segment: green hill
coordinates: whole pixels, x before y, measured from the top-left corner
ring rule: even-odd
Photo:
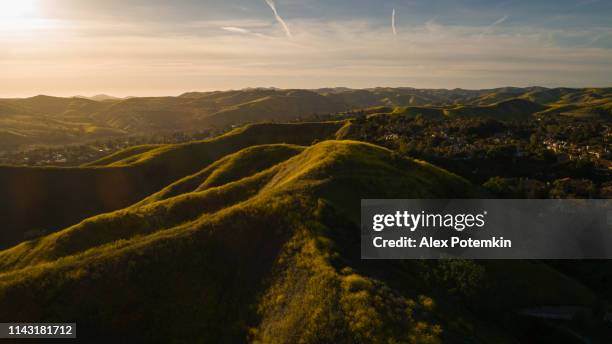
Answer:
[[[463,179],[424,162],[401,158],[385,148],[354,141],[325,141],[309,147],[285,145],[254,146],[231,154],[183,179],[137,205],[88,219],[71,227],[0,252],[0,321],[78,321],[79,339],[88,341],[205,342],[315,343],[355,342],[364,343],[427,343],[454,342],[457,337],[474,342],[517,342],[516,308],[544,304],[588,304],[594,298],[589,290],[540,262],[394,261],[363,261],[359,259],[359,199],[364,198],[479,197],[480,191]]]
[[[296,120],[319,114],[327,114],[342,111],[347,109],[344,104],[310,91],[298,90],[289,90],[287,92],[264,97],[235,106],[228,107],[213,114],[200,116],[200,120],[216,127],[222,127],[233,124],[236,125],[261,121],[279,121],[284,122]]]
[[[583,89],[561,88],[555,88],[553,89],[547,89],[533,90],[535,91],[525,93],[522,97],[541,104],[548,105],[552,105],[562,103],[568,104],[569,103],[580,103],[600,100],[606,98],[610,99],[612,96],[612,88],[587,88]]]
[[[490,105],[460,105],[440,107],[432,106],[409,106],[397,107],[391,111],[373,114],[374,115],[397,115],[411,117],[415,117],[420,116],[426,119],[442,119],[450,117],[471,117],[490,118],[504,121],[525,119],[529,118],[538,113],[545,113],[550,108],[524,99],[510,99]]]
[[[133,207],[137,207],[159,201],[185,193],[204,190],[213,186],[218,186],[247,177],[259,171],[270,167],[302,151],[305,147],[301,146],[282,144],[276,144],[272,145],[262,145],[246,148],[236,153],[223,157],[199,172],[181,179],[173,183],[156,193],[135,204]]]
[[[142,145],[129,147],[95,161],[88,163],[83,165],[83,167],[92,167],[97,166],[101,167],[109,165],[121,161],[125,159],[145,153],[158,148],[166,146],[162,144],[150,144],[148,145]]]
[[[0,127],[3,131],[14,133],[13,138],[5,136],[0,145],[0,151],[17,149],[31,145],[62,145],[103,138],[112,138],[126,133],[118,129],[109,127],[95,119],[94,114],[107,106],[107,105],[92,100],[77,98],[66,98],[42,96],[20,99],[0,99]]]
[[[32,114],[38,114],[56,118],[68,118],[72,117],[84,120],[94,113],[106,107],[103,103],[97,102],[89,99],[79,98],[65,98],[40,95],[34,97],[19,99],[2,100],[3,103],[7,103],[25,110]]]
[[[263,124],[244,127],[214,139],[183,144],[154,146],[132,149],[118,153],[89,167],[77,168],[37,168],[0,166],[0,218],[4,219],[0,232],[0,248],[30,237],[34,237],[69,225],[93,215],[126,207],[178,180],[200,170],[221,157],[253,145],[279,143],[287,143],[304,145],[333,136],[343,123],[327,122],[323,123],[282,124]],[[106,164],[110,166],[97,166]]]
[[[525,119],[531,117],[535,114],[546,109],[546,107],[531,101],[522,99],[512,99],[486,106],[458,106],[447,110],[450,117],[451,116],[455,116],[478,117],[489,118],[501,120],[516,120]]]
[[[175,97],[133,98],[120,101],[97,113],[95,116],[111,127],[117,128],[131,132],[144,133],[167,131],[182,131],[197,128],[224,127],[232,125],[270,121],[288,121],[318,113],[331,113],[345,109],[344,105],[311,91],[301,90],[255,90],[198,93],[194,92]]]
[[[421,116],[428,119],[440,119],[446,117],[445,110],[441,108],[423,107],[399,107],[394,110],[391,114],[397,115],[401,115],[411,117]]]
[[[590,102],[584,103],[560,104],[556,104],[539,113],[541,115],[558,115],[581,118],[589,118],[612,119],[612,100],[606,100],[602,101]]]

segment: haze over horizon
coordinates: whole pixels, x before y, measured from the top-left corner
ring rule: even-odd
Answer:
[[[72,97],[79,98],[106,98],[106,97],[118,99],[138,97],[177,97],[187,93],[196,92],[219,92],[242,91],[253,89],[267,89],[290,90],[294,89],[305,90],[340,89],[349,89],[360,90],[382,88],[392,88],[397,89],[402,88],[428,90],[468,90],[472,91],[483,90],[490,90],[506,88],[519,88],[523,89],[540,87],[552,89],[559,88],[585,89],[594,88],[608,88],[612,86],[597,86],[591,87],[587,86],[581,87],[573,87],[565,85],[553,86],[530,85],[522,86],[516,86],[512,85],[481,88],[442,87],[427,87],[421,88],[410,86],[401,85],[397,86],[383,86],[360,87],[334,86],[326,86],[307,88],[292,87],[284,88],[273,86],[247,86],[243,88],[213,89],[195,89],[180,91],[172,93],[140,93],[116,94],[108,92],[94,92],[90,94],[64,94],[42,93],[34,93],[21,96],[4,97],[0,95],[0,99],[21,99],[39,96],[44,96],[70,98]]]
[[[612,3],[598,0],[526,1],[522,0],[468,1],[393,1],[341,0],[330,4],[320,0],[244,0],[212,1],[111,0],[102,2],[66,0],[1,0],[0,7],[0,98],[33,96],[40,94],[63,96],[106,94],[120,97],[174,95],[190,91],[207,91],[260,87],[299,88],[343,87],[360,88],[376,87],[455,88],[477,89],[509,86],[582,87],[612,87],[612,22],[609,17]]]

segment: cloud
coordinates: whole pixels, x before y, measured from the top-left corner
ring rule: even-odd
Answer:
[[[274,0],[265,0],[266,2],[272,10],[276,19],[282,26],[287,36],[288,37],[292,37],[292,34],[288,26],[284,20],[279,14],[276,7]]]
[[[394,35],[397,35],[396,24],[396,12],[395,8],[393,8],[391,22],[392,31]]]
[[[496,26],[503,23],[504,22],[508,19],[508,16],[504,16],[502,17],[488,26],[481,32],[479,36],[479,40],[480,40],[487,34]]]
[[[252,33],[251,31],[243,28],[237,27],[233,27],[229,26],[227,27],[222,27],[221,29],[226,31],[235,33],[248,34]]]
[[[260,37],[262,38],[269,37],[259,32],[255,32],[245,28],[233,26],[222,26],[221,29],[228,32],[240,34],[245,35],[250,35]]]
[[[480,35],[485,27],[451,24],[434,20],[410,26],[409,39],[390,40],[388,11],[384,21],[356,18],[334,20],[299,18],[290,20],[294,35],[292,39],[274,36],[278,25],[270,25],[270,18],[219,18],[214,21],[182,22],[160,26],[158,22],[109,25],[107,21],[74,23],[53,28],[15,35],[0,35],[0,97],[20,96],[48,93],[59,95],[106,93],[121,95],[160,95],[179,94],[187,90],[215,90],[267,85],[289,88],[313,88],[332,85],[356,87],[390,86],[483,88],[511,85],[541,84],[545,86],[606,86],[612,81],[612,49],[604,49],[603,44],[611,41],[608,28],[585,29],[567,28],[556,30],[527,26],[503,25],[503,35]],[[597,36],[603,35],[595,44],[569,44]],[[543,44],[552,32],[555,39],[549,44]]]

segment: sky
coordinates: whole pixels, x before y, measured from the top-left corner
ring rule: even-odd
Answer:
[[[294,88],[403,86],[423,88],[487,88],[509,86],[612,87],[612,0],[242,0],[103,0],[0,0],[0,97],[21,97],[43,94],[62,96],[108,94],[119,96],[176,95],[186,92],[264,87]]]

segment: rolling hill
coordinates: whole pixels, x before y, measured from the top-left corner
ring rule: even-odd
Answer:
[[[159,190],[175,181],[198,171],[221,157],[253,145],[277,143],[288,143],[304,145],[333,136],[343,123],[328,122],[324,123],[281,124],[260,124],[237,129],[215,139],[184,144],[153,146],[128,149],[86,167],[74,168],[40,168],[0,166],[0,216],[5,223],[0,231],[0,246],[4,247],[30,237],[35,237],[47,232],[69,225],[89,216],[126,207]]]
[[[399,88],[374,88],[357,90],[344,88],[330,88],[314,90],[249,89],[229,91],[201,92],[189,92],[176,97],[141,97],[118,99],[106,97],[91,99],[78,97],[68,98],[42,96],[20,99],[0,99],[0,124],[3,134],[0,150],[12,150],[37,145],[62,145],[130,135],[150,135],[162,133],[228,128],[250,123],[295,121],[319,115],[373,108],[400,108],[396,112],[433,114],[438,117],[440,109],[447,110],[444,115],[458,115],[494,117],[500,119],[521,119],[537,110],[543,114],[560,114],[569,116],[609,118],[612,101],[612,88],[587,88],[583,89],[530,87],[524,88],[509,87],[485,90],[441,89],[419,89],[403,87]]]
[[[102,103],[87,99],[42,96],[20,99],[0,99],[0,132],[11,132],[14,136],[12,140],[5,139],[0,146],[0,150],[8,150],[35,145],[62,145],[85,141],[90,141],[121,136],[127,133],[119,129],[110,127],[97,121],[93,115],[107,106]]]
[[[485,118],[490,118],[500,120],[523,120],[532,117],[533,115],[546,109],[546,107],[531,101],[522,99],[512,99],[485,106],[458,106],[447,110],[447,114],[450,116],[476,117]]]
[[[344,105],[311,91],[301,90],[270,90],[253,89],[253,90],[220,92],[188,93],[177,97],[133,98],[120,101],[97,113],[95,116],[112,127],[137,133],[191,130],[194,125],[198,128],[219,127],[266,121],[289,121],[319,113],[328,113],[340,111],[345,109]]]
[[[594,297],[590,290],[541,262],[395,261],[380,262],[359,260],[359,202],[360,198],[480,197],[483,193],[464,179],[424,162],[399,157],[390,150],[363,142],[330,140],[306,146],[254,142],[243,149],[228,149],[213,163],[204,163],[201,156],[190,154],[194,169],[158,192],[129,207],[90,218],[59,231],[0,252],[0,321],[78,321],[79,339],[91,342],[106,341],[308,343],[356,342],[363,343],[453,343],[459,337],[477,343],[510,343],[520,341],[521,327],[514,310],[527,306],[570,303],[590,305]],[[128,164],[145,164],[152,159],[172,165],[172,159],[160,159],[165,154],[152,149]],[[296,126],[303,135],[310,129],[330,131],[339,125],[321,124],[308,128]],[[247,130],[264,130],[256,126]],[[120,159],[112,163],[127,164]]]
[[[53,118],[64,119],[73,117],[79,120],[83,121],[89,118],[88,116],[105,108],[104,104],[93,100],[81,98],[70,98],[54,97],[42,95],[38,95],[30,98],[16,99],[9,99],[1,100],[2,103],[9,104],[15,107],[26,111],[31,114],[37,114]]]
[[[444,108],[430,107],[424,107],[410,106],[408,107],[401,107],[395,108],[392,112],[393,115],[398,115],[410,117],[415,117],[420,116],[424,118],[431,119],[439,119],[446,118],[447,114]]]
[[[412,106],[398,107],[387,113],[382,114],[412,117],[420,116],[427,119],[442,119],[452,117],[467,117],[489,118],[503,121],[522,120],[532,117],[537,114],[543,113],[549,109],[545,106],[524,99],[511,99],[488,105],[477,106],[467,105],[461,105],[442,107]]]

